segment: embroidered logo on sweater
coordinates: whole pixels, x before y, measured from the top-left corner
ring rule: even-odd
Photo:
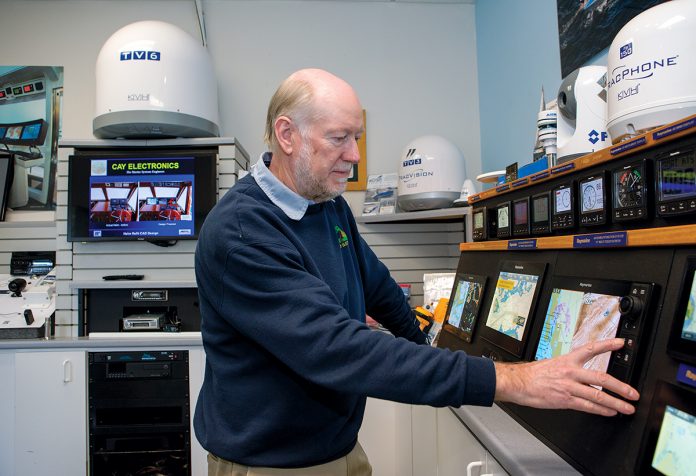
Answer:
[[[338,239],[338,243],[341,248],[344,248],[348,246],[348,238],[346,234],[339,226],[335,226],[335,232],[337,233]]]

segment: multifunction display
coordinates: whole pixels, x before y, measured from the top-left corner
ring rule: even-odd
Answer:
[[[680,292],[675,314],[672,325],[668,347],[668,352],[678,360],[696,364],[696,256],[692,256],[687,258],[682,280]]]
[[[471,342],[474,330],[480,309],[487,277],[467,274],[457,273],[454,288],[448,304],[445,320],[444,329],[458,336],[467,342]]]

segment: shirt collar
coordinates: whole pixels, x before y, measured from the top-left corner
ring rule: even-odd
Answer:
[[[276,176],[272,174],[268,168],[272,158],[271,152],[266,152],[261,155],[260,159],[251,167],[251,174],[259,186],[272,202],[277,206],[291,219],[297,221],[303,218],[309,205],[315,203],[297,194],[280,181]]]

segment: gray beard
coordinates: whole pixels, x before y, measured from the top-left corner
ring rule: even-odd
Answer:
[[[311,155],[308,144],[305,143],[300,150],[298,160],[294,172],[294,181],[297,187],[298,194],[309,200],[318,203],[324,202],[332,199],[340,195],[342,191],[330,190],[326,183],[322,182],[312,175],[310,163]]]

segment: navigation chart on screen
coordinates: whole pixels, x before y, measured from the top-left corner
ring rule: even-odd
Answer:
[[[693,474],[693,456],[696,452],[696,417],[668,405],[667,404],[652,462],[652,467],[667,475],[688,475]]]
[[[453,298],[453,300],[448,319],[448,323],[453,326],[461,329],[466,332],[471,333],[473,328],[480,303],[483,287],[481,283],[462,279],[458,281]]]
[[[696,341],[696,321],[695,317],[696,305],[696,279],[694,279],[692,283],[691,289],[687,304],[682,331],[682,338],[692,341]]]
[[[615,337],[620,320],[619,303],[620,297],[614,296],[563,289],[554,288],[550,299],[540,340],[535,357],[536,360],[550,358],[566,354],[574,349],[587,343]],[[607,370],[611,353],[608,352],[595,357],[587,362],[583,367],[603,371]]]
[[[526,325],[529,319],[529,313],[531,308],[535,289],[540,276],[530,275],[501,271],[497,283],[490,311],[486,322],[486,326],[512,338],[522,342]]]

